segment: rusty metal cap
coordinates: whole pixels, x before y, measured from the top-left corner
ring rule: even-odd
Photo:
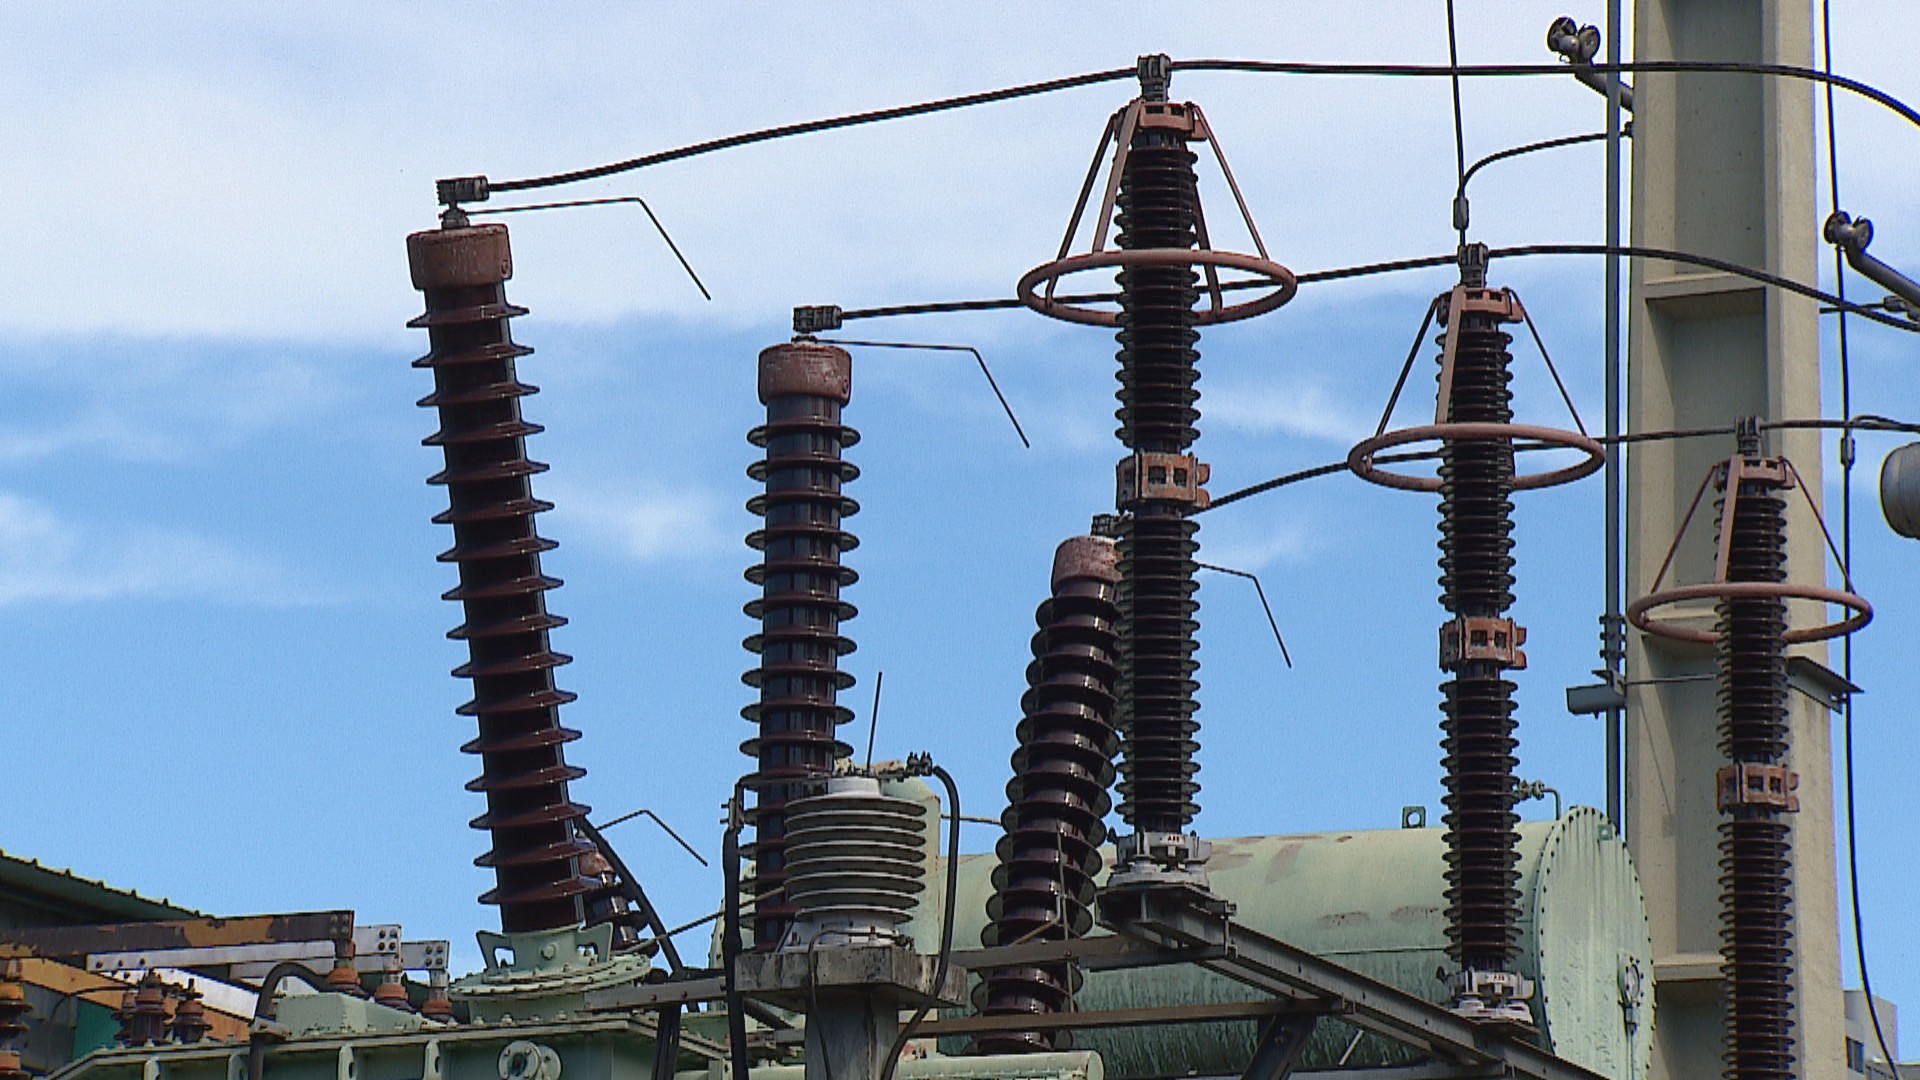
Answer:
[[[1051,581],[1055,589],[1064,582],[1076,578],[1089,578],[1112,584],[1119,583],[1117,546],[1113,540],[1095,536],[1075,536],[1061,543],[1056,550],[1053,563]]]
[[[769,347],[759,354],[758,394],[763,404],[775,397],[797,395],[831,398],[844,405],[851,399],[851,356],[846,350],[816,342],[788,342]]]
[[[418,290],[497,285],[512,277],[512,262],[507,227],[501,224],[491,223],[466,228],[429,230],[410,234],[406,240],[412,285]]]

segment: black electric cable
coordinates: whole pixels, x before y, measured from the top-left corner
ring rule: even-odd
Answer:
[[[1853,695],[1849,692],[1841,703],[1843,735],[1843,772],[1846,808],[1846,849],[1854,945],[1869,1017],[1883,1057],[1895,1080],[1902,1080],[1899,1063],[1891,1052],[1877,1010],[1868,969],[1858,877],[1853,742]],[[1843,572],[1850,575],[1852,564],[1852,477],[1856,456],[1851,428],[1842,429],[1839,448],[1843,472],[1841,536]],[[1841,203],[1834,88],[1830,83],[1825,88],[1828,177],[1832,212],[1839,213]],[[1843,415],[1852,418],[1848,312],[1842,307],[1838,314],[1838,351]],[[1832,70],[1831,0],[1821,0],[1822,66],[1830,74]],[[1833,244],[1836,296],[1844,302],[1846,293],[1846,262],[1842,245]],[[1853,678],[1853,634],[1850,630],[1842,639],[1842,675],[1849,684]]]
[[[493,192],[535,189],[590,180],[720,151],[777,139],[945,111],[1134,78],[1138,68],[1130,66],[907,105],[790,124],[743,133],[600,166],[546,176],[488,184]]]
[[[1489,259],[1558,255],[1591,255],[1659,259],[1685,263],[1732,274],[1788,291],[1906,332],[1920,333],[1919,324],[1847,301],[1812,286],[1762,270],[1707,256],[1637,245],[1573,244],[1541,244],[1489,249]],[[1025,306],[1016,298],[933,302],[842,310],[839,317],[843,321],[928,314],[1006,310]],[[1456,253],[1445,254],[1300,273],[1295,278],[1303,285],[1458,264]],[[1056,299],[1077,303],[1111,302],[1118,299],[1118,293],[1099,293]],[[1220,288],[1227,292],[1271,285],[1265,280],[1222,281]]]
[[[1892,420],[1876,416],[1861,416],[1843,420],[1817,419],[1790,419],[1760,423],[1760,430],[1863,430],[1920,434],[1920,424]],[[1250,497],[1308,480],[1349,471],[1348,462],[1342,460],[1278,476],[1213,498],[1208,506],[1195,510],[1196,514],[1209,512]],[[1595,441],[1604,445],[1621,445],[1683,439],[1732,436],[1738,429],[1729,425],[1723,426],[1627,433],[1617,436],[1591,436]],[[1443,451],[1431,450],[1378,455],[1372,459],[1377,464],[1438,460]],[[1567,448],[1546,443],[1519,441],[1513,447],[1516,453]]]
[[[591,180],[761,142],[964,108],[1134,78],[1138,68],[1129,66],[947,98],[760,129],[696,143],[599,166],[543,176],[484,183],[481,193],[535,189]],[[1562,77],[1574,70],[1566,64],[1484,65],[1413,65],[1263,61],[1205,58],[1171,62],[1172,71],[1210,71],[1318,76],[1421,77]],[[1793,65],[1688,61],[1642,61],[1617,64],[1583,64],[1579,70],[1597,75],[1662,73],[1766,75],[1821,83],[1869,98],[1920,128],[1920,112],[1889,94],[1859,81]]]
[[[942,766],[932,765],[929,771],[942,782],[950,801],[950,825],[946,856],[946,879],[939,953],[928,1000],[920,1006],[906,1024],[902,1026],[890,1048],[879,1080],[893,1080],[904,1049],[933,1007],[944,987],[951,966],[957,901],[960,830],[962,821],[959,790],[953,777]]]
[[[1454,0],[1445,0],[1449,65],[1453,69],[1450,79],[1451,84],[1453,129],[1456,155],[1456,194],[1453,206],[1453,221],[1461,247],[1466,244],[1469,219],[1464,193],[1467,176],[1464,143],[1463,114]]]
[[[1500,161],[1532,153],[1605,140],[1609,137],[1604,131],[1579,135],[1560,137],[1526,144],[1505,149],[1481,158],[1465,169],[1459,181],[1459,195],[1464,196],[1467,184],[1482,168]]]

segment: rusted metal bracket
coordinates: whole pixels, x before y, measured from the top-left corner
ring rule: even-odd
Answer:
[[[1120,460],[1116,467],[1116,506],[1123,511],[1147,501],[1184,503],[1191,511],[1205,508],[1210,502],[1210,494],[1200,486],[1210,480],[1210,466],[1189,454],[1137,451],[1132,455]]]
[[[1510,669],[1523,670],[1527,667],[1527,656],[1519,647],[1527,641],[1527,629],[1509,618],[1459,616],[1441,625],[1439,633],[1439,663],[1441,668],[1451,670],[1469,662],[1493,662]]]
[[[1721,811],[1750,807],[1760,807],[1782,812],[1797,812],[1800,808],[1797,790],[1800,776],[1784,766],[1749,763],[1739,763],[1720,768],[1716,774],[1717,808]]]

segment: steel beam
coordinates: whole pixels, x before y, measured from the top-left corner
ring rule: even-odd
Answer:
[[[1158,945],[1177,947],[1209,946],[1221,948],[1223,956],[1202,965],[1243,983],[1291,1000],[1311,1002],[1326,1013],[1449,1062],[1503,1067],[1507,1075],[1544,1080],[1605,1080],[1598,1074],[1563,1060],[1520,1039],[1520,1032],[1498,1025],[1476,1024],[1429,1002],[1234,923],[1226,913],[1197,910],[1192,905],[1162,900],[1144,889],[1127,905],[1102,905],[1117,931]]]
[[[1280,1016],[1271,1018],[1263,1028],[1258,1040],[1255,1052],[1240,1080],[1284,1080],[1292,1074],[1317,1025],[1318,1016]]]

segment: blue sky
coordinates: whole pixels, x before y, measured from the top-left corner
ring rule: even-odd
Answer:
[[[446,568],[427,412],[402,238],[433,223],[430,180],[473,171],[503,177],[576,167],[754,127],[1129,63],[1140,51],[1298,59],[1445,60],[1440,4],[1385,2],[1276,16],[1264,5],[1223,6],[1207,21],[1151,5],[896,5],[886,10],[712,7],[696,15],[557,4],[532,24],[506,4],[38,8],[13,14],[28,48],[0,76],[15,113],[0,173],[7,402],[0,410],[0,632],[12,676],[4,724],[11,787],[0,846],[219,913],[342,906],[466,948],[484,912],[466,738]],[[603,818],[644,805],[716,856],[718,804],[742,767],[745,568],[754,354],[783,337],[789,307],[997,296],[1054,249],[1101,122],[1127,95],[1116,86],[741,151],[570,190],[568,196],[645,195],[715,292],[705,304],[631,207],[515,218],[517,336],[539,351],[524,363],[546,498],[560,631],[582,798]],[[860,352],[849,422],[862,429],[854,705],[863,736],[873,672],[886,671],[880,753],[930,750],[960,776],[969,814],[999,811],[1031,624],[1054,544],[1108,506],[1114,457],[1110,337],[1019,312],[859,325],[859,336],[976,344],[987,356],[1036,445],[1024,452],[965,356]],[[1206,517],[1206,558],[1261,572],[1297,665],[1284,670],[1246,582],[1207,577],[1202,591],[1202,830],[1217,835],[1394,825],[1403,803],[1439,804],[1433,503],[1331,477]],[[1174,92],[1206,106],[1275,256],[1298,270],[1448,251],[1452,143],[1444,84],[1180,76]],[[1203,443],[1217,492],[1341,456],[1375,419],[1439,272],[1310,288],[1279,314],[1204,336]],[[1916,879],[1901,794],[1920,759],[1900,725],[1920,691],[1901,646],[1920,630],[1913,547],[1885,530],[1872,491],[1886,438],[1865,438],[1857,480],[1856,578],[1881,613],[1857,644],[1863,892],[1878,990],[1920,1003],[1920,956],[1902,931]],[[1590,679],[1601,590],[1601,491],[1597,481],[1521,499],[1519,618],[1533,630],[1521,690],[1523,771],[1586,803],[1602,798],[1597,724],[1563,713],[1561,689]],[[1600,239],[1600,154],[1592,147],[1496,166],[1474,185],[1477,234],[1492,243]],[[1910,129],[1843,98],[1840,119],[1847,207],[1881,225],[1876,254],[1920,263]],[[1526,297],[1590,425],[1600,420],[1599,264],[1538,259],[1495,269]],[[1600,127],[1599,99],[1569,80],[1467,86],[1468,153]],[[1896,43],[1920,30],[1920,11],[1856,0],[1835,5],[1839,66],[1907,98],[1920,96]],[[1463,60],[1535,62],[1560,3],[1463,3]],[[673,920],[716,905],[719,883],[647,823],[615,834]],[[1915,399],[1913,340],[1865,327],[1854,335],[1857,408],[1904,416]],[[1520,349],[1522,415],[1557,419],[1561,412],[1529,349]]]

